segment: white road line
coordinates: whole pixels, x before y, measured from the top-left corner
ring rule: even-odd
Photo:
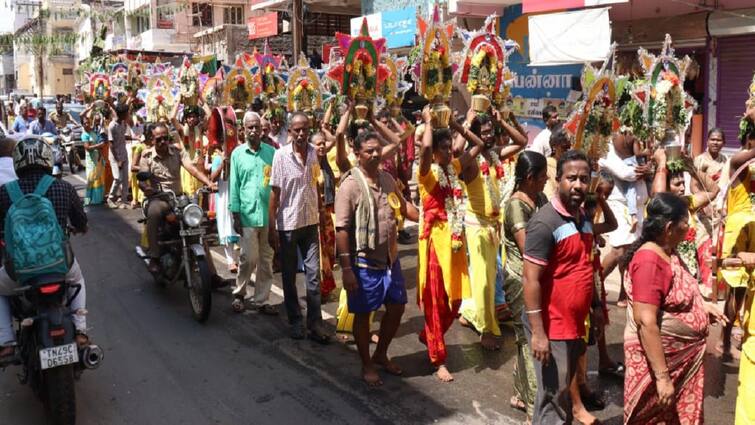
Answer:
[[[220,254],[216,252],[211,250],[211,253],[217,264],[225,264],[225,257]],[[275,285],[271,285],[271,292],[284,299],[284,294],[282,289]],[[320,310],[322,311],[322,316],[324,320],[328,320],[335,319],[335,316],[332,315],[324,310]]]

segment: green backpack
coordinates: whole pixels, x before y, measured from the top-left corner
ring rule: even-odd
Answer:
[[[33,193],[23,194],[17,181],[8,182],[5,186],[12,203],[6,215],[4,225],[5,250],[6,266],[9,270],[9,275],[22,284],[34,277],[52,274],[65,275],[69,269],[67,239],[58,221],[52,203],[45,195],[54,181],[53,177],[44,174]]]

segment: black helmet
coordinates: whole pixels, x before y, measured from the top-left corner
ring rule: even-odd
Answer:
[[[49,144],[45,142],[43,138],[36,136],[26,135],[23,139],[19,140],[14,147],[12,156],[13,160],[14,168],[17,173],[25,169],[33,167],[40,168],[51,174],[54,163],[52,149]]]

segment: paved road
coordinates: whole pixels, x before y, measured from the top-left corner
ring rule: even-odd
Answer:
[[[250,311],[238,316],[231,311],[228,291],[215,293],[212,317],[204,326],[192,321],[186,293],[179,286],[164,290],[154,287],[142,263],[134,255],[133,246],[138,237],[136,224],[137,211],[96,208],[89,210],[91,231],[74,240],[75,250],[87,279],[91,334],[106,351],[105,364],[98,370],[84,375],[77,387],[79,424],[184,424],[188,425],[301,423],[320,424],[424,423],[517,424],[524,420],[524,415],[507,407],[512,393],[512,371],[515,355],[512,330],[506,327],[502,352],[483,353],[473,332],[455,324],[448,336],[449,366],[457,381],[441,385],[431,374],[424,348],[416,338],[424,320],[415,303],[416,246],[402,246],[400,254],[408,283],[410,303],[390,354],[405,371],[404,378],[384,377],[385,385],[379,389],[367,389],[358,377],[359,365],[353,344],[339,341],[325,347],[306,341],[288,339],[284,317],[267,317]],[[709,355],[706,372],[706,423],[732,424],[736,381],[735,365],[722,365]],[[24,425],[45,423],[40,406],[28,389],[15,381],[15,368],[0,372],[0,424]],[[621,424],[622,383],[589,375],[591,385],[604,391],[610,404],[598,417],[610,424]],[[620,359],[624,310],[611,309],[610,351]],[[326,314],[335,315],[336,303],[332,302],[322,307]],[[590,362],[594,371],[596,353],[590,350]],[[280,288],[280,276],[275,275],[275,285]],[[279,295],[273,295],[274,303],[282,302]],[[81,181],[71,180],[81,189]]]

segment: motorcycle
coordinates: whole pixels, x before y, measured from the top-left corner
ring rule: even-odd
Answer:
[[[53,155],[53,176],[61,179],[63,170],[63,165],[66,160],[66,149],[63,144],[63,139],[59,136],[48,133],[46,133],[41,136],[45,141],[51,147]]]
[[[49,423],[64,425],[75,424],[76,410],[75,382],[79,379],[84,370],[98,369],[104,358],[104,352],[99,346],[92,344],[80,348],[75,340],[76,333],[72,316],[79,313],[70,310],[71,301],[79,294],[81,286],[67,283],[64,275],[46,275],[29,280],[25,286],[16,289],[14,296],[9,298],[14,318],[18,344],[17,357],[13,364],[23,367],[18,377],[20,383],[30,385],[35,395],[42,401]],[[69,290],[74,291],[71,296]]]
[[[82,147],[80,141],[74,140],[74,134],[73,129],[70,125],[61,129],[60,132],[61,144],[65,151],[65,159],[69,166],[71,174],[75,174],[77,165],[81,170],[79,151]]]
[[[168,202],[171,209],[163,218],[158,237],[160,250],[159,260],[160,272],[153,276],[156,284],[162,288],[183,279],[184,285],[187,289],[194,319],[203,324],[210,316],[212,299],[212,277],[208,263],[208,254],[204,248],[204,242],[217,237],[208,233],[208,218],[197,202],[198,195],[210,193],[208,189],[200,189],[195,196],[177,195],[172,191],[159,188],[157,194],[144,201],[142,210],[143,218],[139,220],[140,224],[146,222],[147,212],[150,199],[159,198]],[[136,254],[149,266],[150,257],[141,246],[136,246]],[[151,179],[151,173],[141,172],[136,175],[139,182]]]

